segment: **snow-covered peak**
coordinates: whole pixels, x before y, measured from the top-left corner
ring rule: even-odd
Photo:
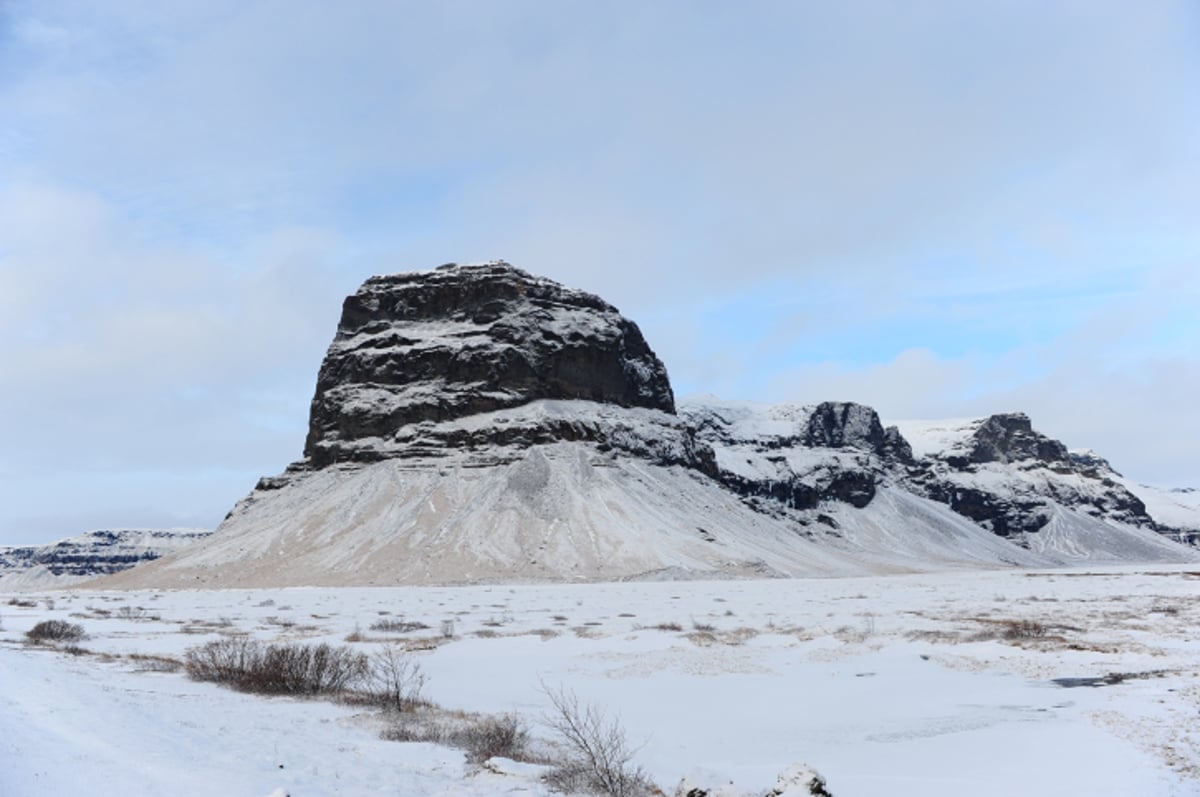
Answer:
[[[984,419],[968,419],[961,418],[942,420],[901,420],[893,422],[910,445],[914,456],[919,457],[944,456],[953,454],[966,453],[970,448],[973,435],[982,423]]]

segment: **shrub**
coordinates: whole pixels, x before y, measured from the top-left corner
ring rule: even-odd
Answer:
[[[562,688],[555,690],[543,685],[543,691],[551,701],[552,711],[544,721],[559,736],[567,750],[567,760],[552,771],[546,780],[552,788],[565,792],[586,791],[611,797],[643,797],[654,792],[655,787],[641,768],[634,766],[632,762],[636,749],[630,747],[618,720],[606,717],[602,710],[591,704],[581,704],[575,694]]]
[[[1037,621],[1025,619],[1004,622],[1003,638],[1011,640],[1032,639],[1038,639],[1046,637],[1049,632],[1048,627]]]
[[[253,639],[232,637],[211,642],[199,647],[189,649],[185,654],[184,665],[190,677],[196,680],[216,682],[243,691],[271,694],[311,695],[333,693],[347,689],[365,677],[369,667],[367,657],[346,647],[334,648],[327,644],[311,645],[266,645]]]
[[[36,643],[47,642],[77,642],[83,639],[85,635],[84,628],[80,625],[71,623],[61,620],[48,620],[37,623],[33,628],[26,632],[26,637],[31,641]]]
[[[381,632],[398,633],[407,633],[420,630],[426,630],[430,627],[422,622],[407,621],[400,619],[385,619],[387,618],[376,621],[370,625],[370,630]]]
[[[410,711],[424,703],[421,694],[427,677],[421,671],[420,664],[415,661],[396,645],[386,645],[371,658],[369,676],[369,689],[373,697],[387,709],[402,712]]]
[[[545,764],[545,759],[531,752],[531,738],[526,724],[515,714],[496,716],[468,714],[460,712],[451,712],[426,704],[421,711],[393,715],[393,721],[381,736],[387,740],[403,742],[426,742],[463,749],[471,763],[480,764],[495,756]]]
[[[488,717],[451,735],[447,742],[466,750],[469,761],[476,763],[481,763],[493,757],[499,756],[515,760],[523,760],[527,757],[529,742],[529,732],[523,721],[516,714],[507,714],[496,717]]]

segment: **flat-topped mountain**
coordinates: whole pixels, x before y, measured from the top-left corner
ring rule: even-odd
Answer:
[[[303,457],[279,476],[263,478],[211,537],[180,553],[106,580],[110,586],[261,586],[863,574],[954,567],[1063,565],[1074,562],[1198,561],[1184,524],[1157,520],[1122,478],[1096,455],[1073,454],[1016,413],[951,424],[883,424],[874,409],[849,402],[775,406],[704,398],[676,405],[666,370],[634,323],[597,297],[495,262],[372,278],[345,301],[338,329],[319,372]]]
[[[210,534],[211,529],[122,529],[118,530],[98,530],[43,545],[0,547],[0,588],[42,588],[60,586],[119,572],[178,551]]]
[[[368,462],[412,454],[412,438],[396,433],[421,424],[435,424],[524,405],[539,399],[573,399],[674,413],[674,399],[665,368],[647,344],[637,326],[599,298],[498,262],[468,267],[448,265],[431,272],[371,278],[345,301],[337,332],[319,372],[304,455],[315,468],[343,461]]]

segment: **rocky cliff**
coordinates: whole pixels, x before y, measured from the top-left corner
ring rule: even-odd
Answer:
[[[319,468],[337,462],[368,462],[472,443],[460,430],[444,431],[446,422],[525,405],[536,400],[583,400],[627,408],[645,408],[673,415],[676,407],[666,371],[634,323],[600,298],[527,273],[502,262],[473,266],[446,265],[434,271],[371,278],[345,301],[337,332],[318,374],[304,454],[308,465]],[[581,439],[603,434],[592,425],[558,425],[508,436],[523,446],[553,439]]]
[[[181,550],[187,546],[211,534],[210,530],[186,529],[138,530],[99,530],[40,546],[0,547],[0,586],[11,588],[25,586],[52,587],[119,572]]]
[[[801,524],[816,518],[829,519],[829,502],[842,502],[861,508],[871,503],[881,485],[899,489],[945,505],[986,531],[1025,548],[1063,558],[1087,558],[1097,552],[1091,543],[1104,539],[1105,555],[1114,558],[1153,558],[1174,553],[1174,546],[1161,546],[1156,532],[1185,543],[1195,535],[1153,517],[1131,485],[1095,454],[1071,453],[1063,443],[1036,432],[1026,414],[1008,413],[962,422],[911,422],[885,428],[872,408],[842,401],[812,405],[766,405],[706,398],[682,402],[681,415],[697,429],[697,440],[712,447],[720,481],[762,512],[791,512]]]
[[[909,436],[917,441],[922,456],[907,467],[900,478],[910,489],[945,504],[998,535],[1029,546],[1035,534],[1048,525],[1062,507],[1100,520],[1149,529],[1157,528],[1144,503],[1121,482],[1120,477],[1103,459],[1093,456],[1072,457],[1063,443],[1036,432],[1025,413],[1007,413],[959,423],[904,424]]]

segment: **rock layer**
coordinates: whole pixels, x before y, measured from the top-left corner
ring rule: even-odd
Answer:
[[[211,534],[210,530],[190,529],[136,530],[98,530],[44,545],[0,547],[0,586],[38,586],[47,588],[120,572],[181,550]]]

